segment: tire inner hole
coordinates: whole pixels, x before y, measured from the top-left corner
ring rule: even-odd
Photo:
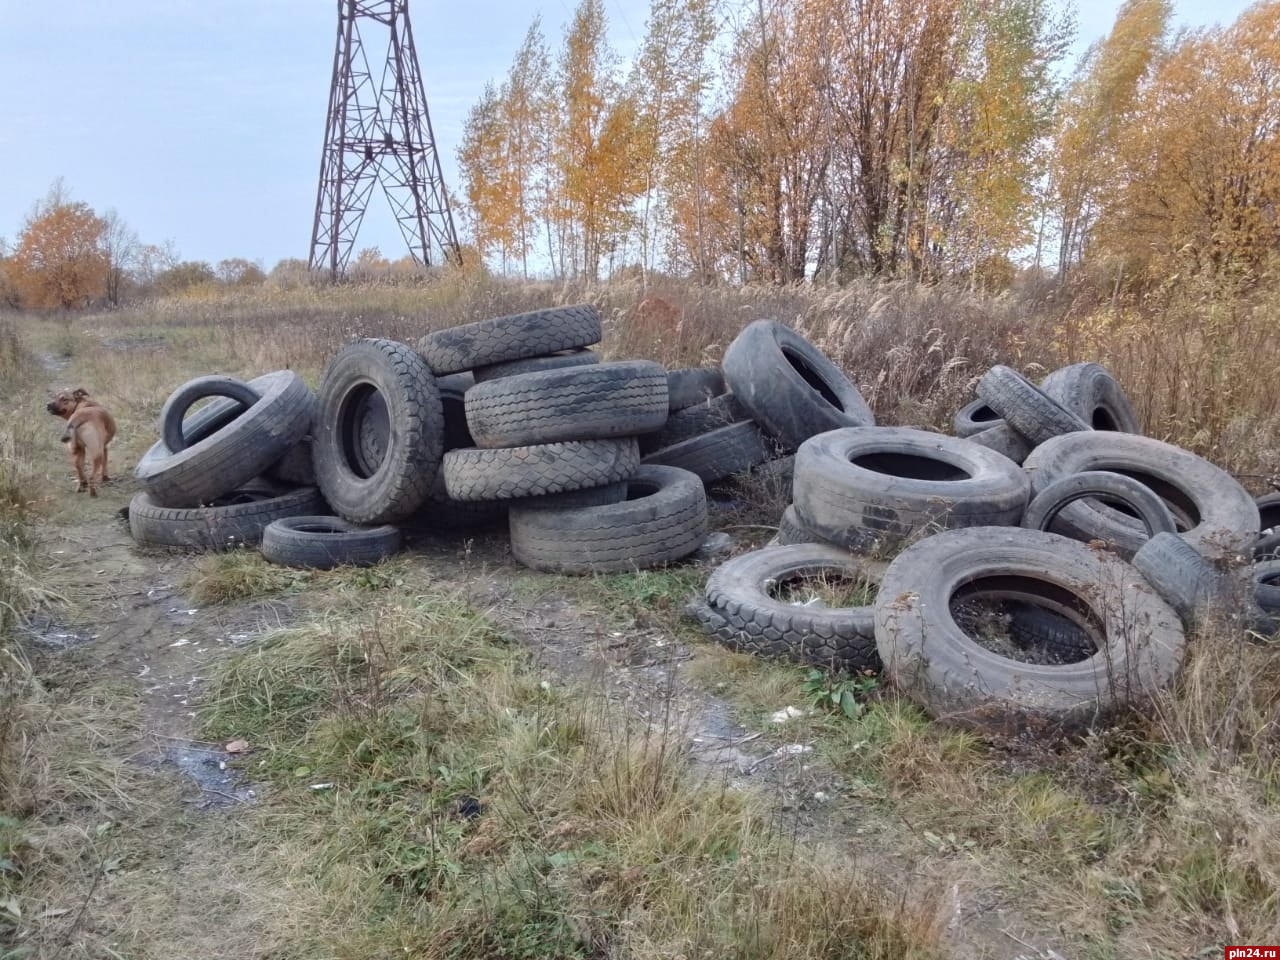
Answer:
[[[1014,661],[1042,665],[1062,665],[1084,661],[1097,653],[1106,631],[1102,621],[1087,603],[1070,591],[1055,584],[1026,576],[994,576],[975,579],[957,589],[950,600],[950,612],[955,622],[974,642],[998,655]]]
[[[626,501],[632,501],[641,499],[657,494],[660,488],[658,484],[643,480],[637,480],[633,479],[627,482],[627,488]]]
[[[363,383],[355,386],[348,392],[341,405],[338,426],[344,461],[349,469],[360,479],[367,479],[375,475],[385,458],[391,435],[390,417],[384,397],[373,384]]]
[[[991,408],[985,404],[975,409],[971,414],[970,419],[975,422],[993,422],[1001,419],[997,413]]]
[[[1098,406],[1093,409],[1090,423],[1094,429],[1098,430],[1118,432],[1120,428],[1110,411],[1106,407]]]
[[[297,532],[317,534],[341,534],[347,532],[330,523],[316,522],[297,524],[293,525],[291,529]]]
[[[870,453],[850,458],[854,465],[874,472],[901,478],[929,481],[952,482],[970,479],[971,475],[966,471],[949,463],[936,459],[908,454],[892,453]]]
[[[822,396],[824,400],[837,409],[844,411],[843,403],[826,381],[804,358],[783,346],[782,351],[785,358],[807,384]]]
[[[1123,475],[1145,485],[1159,496],[1169,508],[1179,532],[1185,532],[1200,524],[1202,519],[1195,502],[1176,486],[1151,474],[1119,468],[1107,465],[1094,465],[1086,469],[1109,471]],[[1128,517],[1137,518],[1137,513],[1127,506],[1115,503],[1112,509]]]
[[[825,568],[790,572],[766,584],[766,592],[771,598],[786,604],[816,608],[843,609],[869,606],[875,601],[878,585],[864,576],[842,570]]]

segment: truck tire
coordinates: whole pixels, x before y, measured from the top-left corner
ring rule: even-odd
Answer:
[[[208,506],[189,508],[173,508],[158,506],[145,491],[136,494],[129,503],[128,516],[131,535],[136,542],[149,545],[218,550],[259,544],[266,525],[283,518],[320,512],[326,508],[318,490],[312,487],[288,490],[269,484],[254,482],[216,499]]]
[[[591,305],[576,305],[541,310],[489,319],[435,332],[424,337],[418,343],[418,348],[432,372],[438,375],[476,369],[501,363],[591,346],[601,339],[601,326],[598,312]]]
[[[387,525],[362,527],[337,517],[325,516],[297,516],[272,522],[263,532],[261,551],[264,558],[275,564],[303,568],[328,569],[340,566],[371,566],[391,556],[400,550],[401,536],[397,527]]]
[[[448,495],[455,500],[504,500],[561,493],[611,484],[630,479],[639,467],[639,455],[635,438],[587,440],[494,449],[469,448],[450,451],[444,458],[444,477]]]

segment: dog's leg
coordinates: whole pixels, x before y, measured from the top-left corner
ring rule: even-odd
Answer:
[[[108,443],[104,443],[102,448],[101,461],[101,479],[104,484],[111,482],[108,473]]]
[[[77,492],[84,492],[91,487],[85,473],[85,453],[82,446],[75,445],[71,452],[71,457],[72,463],[77,479]]]

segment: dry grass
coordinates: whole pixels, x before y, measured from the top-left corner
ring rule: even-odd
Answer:
[[[210,737],[244,736],[261,748],[250,760],[254,768],[275,771],[277,798],[265,821],[282,836],[280,870],[294,884],[305,884],[310,902],[299,907],[315,919],[293,956],[357,957],[389,954],[434,957],[728,956],[757,958],[922,957],[935,955],[939,901],[930,891],[890,894],[854,863],[779,834],[761,797],[700,774],[683,750],[684,734],[669,717],[647,723],[621,716],[604,698],[567,684],[547,683],[484,617],[448,595],[389,599],[359,615],[338,615],[275,636],[258,651],[230,664],[217,681],[205,715]]]

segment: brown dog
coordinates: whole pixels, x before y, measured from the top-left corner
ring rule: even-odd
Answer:
[[[87,489],[91,497],[96,497],[95,476],[100,476],[102,483],[109,482],[107,449],[116,432],[115,420],[104,407],[92,400],[82,387],[71,391],[60,391],[46,406],[47,411],[66,420],[67,426],[61,439],[68,445],[68,453],[78,481],[77,490],[82,493]],[[85,460],[89,459],[89,470],[86,476]]]

